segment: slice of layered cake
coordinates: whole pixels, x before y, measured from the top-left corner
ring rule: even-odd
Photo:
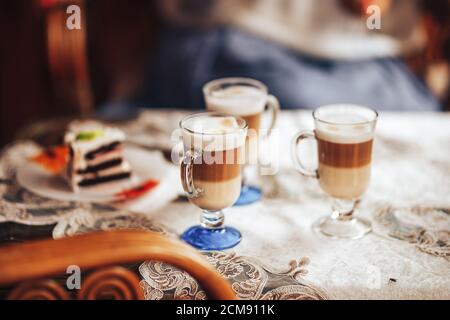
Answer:
[[[77,192],[82,188],[92,187],[131,178],[131,168],[129,164],[123,157],[123,143],[125,136],[121,130],[105,126],[97,122],[91,121],[73,122],[69,127],[65,137],[65,142],[69,148],[69,158],[65,174],[65,176],[73,191]]]

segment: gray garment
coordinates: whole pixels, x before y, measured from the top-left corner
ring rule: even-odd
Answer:
[[[412,74],[401,60],[392,58],[352,62],[344,62],[315,59],[258,38],[233,28],[221,28],[210,30],[180,29],[168,28],[161,36],[161,41],[149,69],[147,80],[140,95],[133,100],[134,105],[165,108],[169,107],[197,109],[204,106],[201,87],[207,82],[213,79],[232,76],[255,78],[267,84],[271,92],[279,98],[283,108],[287,109],[306,108],[315,108],[322,105],[337,103],[353,103],[367,105],[379,110],[431,111],[440,109],[439,102],[416,76]]]

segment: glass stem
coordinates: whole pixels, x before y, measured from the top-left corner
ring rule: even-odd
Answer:
[[[331,214],[332,219],[339,221],[350,221],[353,219],[353,215],[356,208],[359,203],[359,200],[350,200],[338,199],[334,198],[333,200],[332,209],[332,216]]]
[[[224,213],[221,211],[203,211],[201,218],[201,223],[202,227],[209,229],[219,229],[223,228],[224,224]]]

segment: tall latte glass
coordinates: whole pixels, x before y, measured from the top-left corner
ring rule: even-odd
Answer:
[[[245,146],[247,130],[247,124],[243,119],[227,115],[212,113],[204,113],[190,116],[182,120],[180,124],[182,131],[184,151],[184,156],[181,166],[181,176],[183,187],[191,203],[200,208],[203,212],[201,218],[201,225],[190,228],[182,235],[182,239],[196,248],[203,250],[222,250],[234,247],[241,241],[241,233],[233,228],[224,226],[224,215],[223,210],[232,206],[240,196],[242,179],[241,174],[241,166],[245,161]]]
[[[319,108],[314,112],[315,132],[301,132],[294,139],[292,145],[292,155],[294,163],[298,171],[305,176],[317,178],[321,187],[333,200],[332,215],[321,219],[313,226],[315,230],[327,236],[338,238],[346,238],[357,239],[372,231],[370,222],[354,216],[354,212],[359,201],[368,188],[371,175],[372,149],[375,129],[378,117],[377,112],[367,107],[352,105],[333,105]],[[319,165],[317,170],[309,170],[303,165],[301,157],[298,152],[298,146],[304,139],[313,139],[317,140]]]
[[[258,145],[261,129],[261,125],[263,116],[266,110],[271,113],[271,120],[269,125],[266,129],[268,136],[275,126],[280,106],[277,98],[268,93],[268,88],[262,83],[256,80],[245,78],[225,78],[211,81],[203,87],[204,95],[207,107],[209,111],[225,113],[243,118],[248,124],[248,133],[246,147],[246,164],[258,164]],[[253,203],[261,199],[262,193],[260,189],[254,186],[249,186],[244,182],[241,195],[235,205],[245,205]]]

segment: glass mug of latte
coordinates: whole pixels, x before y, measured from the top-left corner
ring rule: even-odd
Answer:
[[[190,202],[202,210],[201,225],[190,228],[182,235],[182,239],[191,245],[202,250],[222,250],[232,248],[240,242],[241,236],[239,231],[230,227],[224,227],[224,215],[223,210],[232,206],[240,196],[242,182],[241,167],[245,160],[245,147],[247,131],[247,123],[243,119],[227,115],[215,113],[203,113],[187,117],[180,122],[183,140],[184,156],[181,165],[181,178],[183,187]]]
[[[203,87],[204,96],[208,111],[223,113],[240,117],[246,121],[248,125],[248,132],[246,146],[246,164],[258,164],[258,144],[260,135],[262,119],[265,112],[270,112],[271,116],[271,120],[267,130],[267,137],[275,126],[280,108],[279,100],[274,96],[269,94],[267,86],[257,80],[245,78],[224,78],[209,82]],[[262,192],[259,188],[252,186],[247,186],[244,181],[241,193],[236,205],[245,205],[253,203],[261,199]]]
[[[301,132],[294,139],[292,143],[292,156],[296,168],[301,174],[318,179],[321,187],[333,200],[332,215],[321,219],[312,226],[317,231],[329,237],[358,239],[369,233],[372,229],[369,221],[354,217],[353,213],[360,199],[368,188],[371,174],[372,150],[375,130],[378,117],[377,112],[367,107],[352,105],[332,105],[319,108],[314,112],[315,132]],[[318,147],[318,170],[311,170],[305,168],[298,152],[298,146],[304,139],[316,139]]]

